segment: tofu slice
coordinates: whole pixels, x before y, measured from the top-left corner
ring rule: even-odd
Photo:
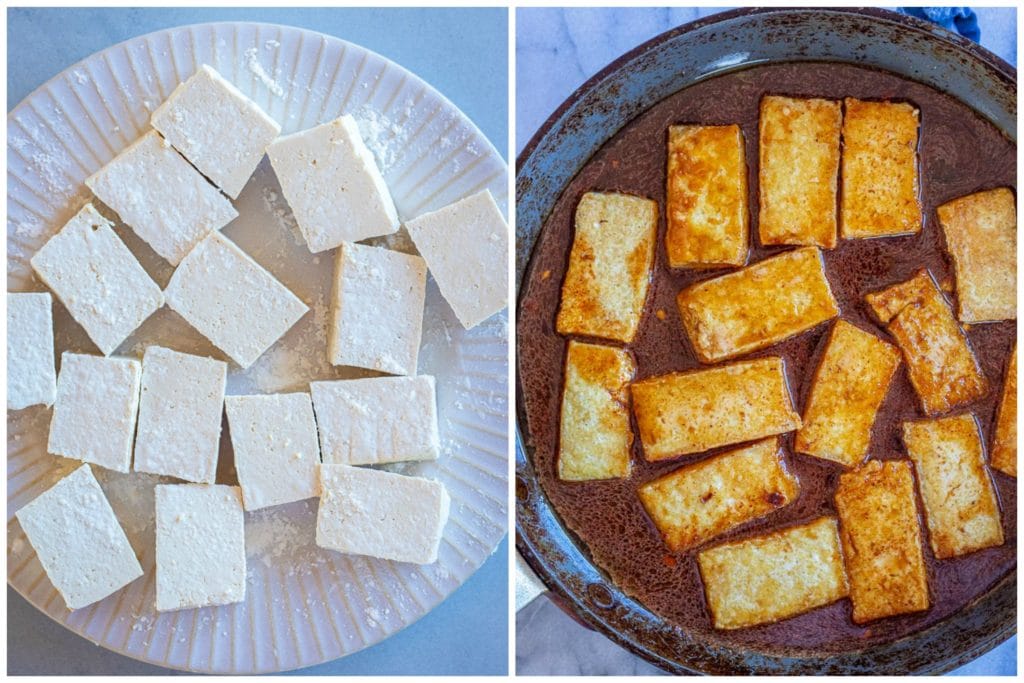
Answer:
[[[707,369],[662,375],[635,382],[631,385],[632,402],[645,457],[650,462],[793,431],[801,426],[800,416],[794,411],[785,375],[783,359],[779,357],[767,357]]]
[[[849,592],[839,542],[836,519],[832,517],[823,517],[809,523],[788,528],[766,535],[726,544],[702,551],[697,558],[714,627],[718,629],[737,629],[780,621],[832,603],[847,596]]]
[[[830,332],[825,352],[814,376],[811,392],[803,415],[803,426],[796,432],[795,451],[837,462],[847,467],[855,466],[867,457],[873,425],[878,411],[900,362],[900,351],[892,345],[840,318]]]
[[[826,99],[765,96],[760,103],[759,136],[759,158],[760,192],[759,237],[762,245],[796,244],[816,246],[827,249],[835,248],[837,241],[837,192],[842,114],[840,101]]]
[[[1010,476],[1017,477],[1016,463],[1017,457],[1017,379],[1016,346],[1015,344],[1004,381],[1003,396],[998,410],[998,414],[991,454],[991,463],[992,467]]]
[[[673,268],[700,268],[743,265],[747,258],[749,239],[749,217],[746,164],[743,133],[738,125],[716,126],[678,125],[669,127],[666,196],[666,244],[669,266]]]
[[[839,309],[825,274],[820,250],[814,247],[804,247],[774,256],[737,271],[697,283],[680,292],[677,301],[684,328],[699,359],[705,363],[713,363],[765,348],[801,333],[837,316]]]
[[[7,410],[18,410],[34,405],[51,406],[56,399],[56,374],[54,362],[54,348],[52,306],[52,296],[48,293],[7,293]]]
[[[922,611],[929,607],[929,596],[913,477],[909,461],[870,461],[841,475],[834,500],[840,523],[840,537],[853,608],[852,619],[857,625],[885,617]]]
[[[661,534],[668,548],[674,552],[684,552],[749,521],[766,515],[792,502],[799,494],[799,480],[787,470],[778,437],[771,437],[681,468],[643,485],[637,490],[640,500]]]
[[[658,218],[658,203],[652,200],[623,194],[588,192],[581,199],[575,213],[575,234],[556,322],[557,331],[564,335],[576,334],[630,343],[636,334],[644,307],[652,273]]]

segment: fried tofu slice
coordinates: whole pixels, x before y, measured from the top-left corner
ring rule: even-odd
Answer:
[[[629,343],[635,336],[646,299],[652,272],[658,219],[658,203],[651,200],[624,194],[589,192],[582,197],[575,213],[575,236],[563,287],[561,305],[557,317],[557,331],[563,335],[577,334]]]
[[[779,357],[768,357],[706,369],[662,375],[635,382],[631,386],[632,401],[645,458],[650,462],[780,434],[799,428],[801,424],[800,416],[794,411],[785,374],[783,359]]]
[[[824,355],[814,376],[811,392],[804,412],[803,423],[795,438],[795,448],[798,452],[834,461],[851,468],[866,459],[876,415],[900,362],[900,352],[896,347],[844,320],[836,321],[830,333]]]
[[[680,292],[677,301],[684,328],[699,359],[706,364],[732,358],[767,347],[803,332],[837,316],[839,309],[826,277],[820,250],[815,247],[804,247],[774,256],[737,271],[698,283]]]
[[[1013,477],[1017,476],[1016,464],[1017,456],[1017,380],[1016,345],[1011,356],[1004,383],[1004,391],[999,409],[992,448],[991,461],[992,467]]]
[[[837,192],[842,114],[840,101],[826,99],[765,96],[760,102],[759,136],[760,211],[759,218],[759,234],[762,245],[812,245],[830,249],[837,244]]]
[[[780,621],[832,603],[847,596],[849,591],[840,548],[836,519],[832,517],[823,517],[809,523],[785,529],[766,535],[726,544],[700,552],[698,562],[714,627],[718,629],[736,629]]]
[[[743,133],[738,125],[716,126],[680,125],[669,127],[666,193],[666,247],[670,268],[699,268],[743,265],[747,258],[749,238],[749,219],[747,177]]]

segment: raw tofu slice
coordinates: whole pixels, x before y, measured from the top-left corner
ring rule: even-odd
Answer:
[[[365,555],[390,560],[420,564],[430,564],[436,561],[443,530],[448,517],[450,500],[444,485],[436,481],[376,470],[337,464],[321,465],[321,499],[318,513],[316,535],[317,545],[343,553]]]
[[[801,426],[800,416],[794,411],[785,374],[783,359],[779,357],[767,357],[707,369],[663,375],[635,382],[631,386],[633,407],[646,460],[655,461],[783,433],[797,429]]]
[[[177,86],[168,99],[152,113],[151,125],[204,175],[231,197],[236,199],[263,157],[266,147],[280,134],[280,126],[257,105],[211,67],[203,64],[191,77]]]
[[[372,154],[360,136],[357,124],[351,115],[345,115],[330,122],[277,139],[267,147],[267,153],[300,230],[311,252],[316,253],[339,246],[343,242],[354,242],[377,236],[394,233],[399,228],[399,219],[391,196]]]
[[[219,449],[227,366],[223,361],[178,352],[158,346],[148,346],[143,356],[141,392],[135,450],[134,471],[169,476],[197,483],[214,483]]]
[[[795,244],[834,248],[837,242],[837,193],[842,115],[840,102],[826,99],[767,96],[761,100],[759,125],[760,197],[759,236],[762,245]]]
[[[766,535],[726,544],[703,551],[697,557],[714,626],[718,629],[736,629],[780,621],[835,602],[849,594],[835,518],[823,517],[809,523],[785,529]]]
[[[628,386],[636,371],[636,365],[628,351],[619,348],[589,344],[570,340],[568,345],[561,410],[558,467],[558,477],[563,480],[579,481],[621,478],[629,475],[631,468],[631,447],[633,438],[630,424]]]
[[[673,268],[700,268],[743,265],[747,258],[749,238],[749,218],[746,165],[743,133],[738,125],[718,126],[681,125],[669,127],[668,136],[668,159],[666,197],[666,246],[669,266]]]
[[[636,335],[651,279],[658,219],[658,203],[652,200],[623,194],[590,192],[583,195],[575,212],[575,234],[556,322],[557,331],[564,335],[578,334],[630,343]]]
[[[432,212],[424,214],[404,224],[434,277],[442,294],[466,329],[471,329],[508,305],[508,225],[487,189]]]
[[[1017,476],[1016,466],[1017,454],[1017,379],[1016,346],[1014,346],[1009,365],[1006,372],[1003,394],[999,409],[992,448],[991,461],[992,467],[1014,477]]]
[[[855,466],[867,457],[872,429],[877,413],[900,362],[900,350],[876,336],[840,319],[833,325],[824,355],[817,369],[803,418],[803,425],[796,434],[795,449],[799,452],[834,461],[848,467]]]
[[[56,374],[54,362],[54,348],[52,306],[52,296],[48,293],[8,293],[7,299],[7,410],[18,410],[34,405],[51,406],[56,399]]]
[[[57,394],[50,426],[47,449],[49,453],[96,464],[120,472],[129,472],[131,463],[132,445],[139,402],[141,364],[135,359],[102,357],[63,352],[57,384]]]
[[[244,369],[248,367],[291,328],[309,309],[302,301],[224,235],[216,232],[211,234],[194,249],[175,271],[165,291],[168,305],[198,331]]]
[[[329,359],[333,364],[371,369],[395,375],[416,375],[422,331],[427,267],[423,258],[381,248],[349,243],[345,243],[337,250],[332,301],[332,316],[329,340]]]
[[[125,223],[159,255],[175,267],[207,235],[222,228],[239,215],[232,204],[179,154],[156,131],[149,131],[84,182],[100,200],[116,212]]]
[[[914,463],[928,527],[930,543],[936,557],[942,559],[963,555],[984,548],[1001,545],[1004,541],[999,509],[994,489],[985,465],[981,435],[973,414],[964,414],[940,419],[903,422],[903,437],[909,457]]]
[[[793,501],[800,492],[798,479],[787,470],[777,436],[773,437],[681,468],[641,486],[638,491],[641,502],[672,552],[684,552],[736,527],[767,514]]]
[[[937,214],[944,233],[947,247],[955,268],[959,321],[971,323],[1016,319],[1016,204],[1013,192],[1008,188],[998,188],[958,198],[938,207]]]
[[[37,275],[64,305],[104,355],[109,355],[153,313],[163,305],[164,297],[158,285],[153,281],[113,230],[111,225],[91,204],[87,204],[31,258],[31,265]]]
[[[801,333],[837,316],[839,309],[826,277],[820,250],[814,247],[806,247],[779,254],[737,271],[697,283],[679,293],[677,301],[684,328],[699,359],[705,363],[713,363],[765,348]]]
[[[840,523],[840,536],[853,607],[852,618],[855,623],[860,624],[886,617],[926,610],[930,605],[913,477],[909,461],[871,461],[841,475],[834,499]]]
[[[156,611],[166,611],[236,603],[245,600],[246,566],[243,506],[239,487],[199,484],[174,485],[157,485],[155,489],[156,515]]]

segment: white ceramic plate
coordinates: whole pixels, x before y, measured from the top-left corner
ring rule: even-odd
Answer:
[[[201,672],[272,672],[313,665],[349,654],[383,639],[423,616],[466,580],[493,551],[507,529],[507,311],[466,333],[431,280],[428,287],[419,372],[436,375],[443,454],[438,462],[394,466],[389,469],[443,480],[453,500],[437,564],[422,567],[324,551],[314,545],[315,499],[245,515],[248,574],[246,602],[235,605],[159,614],[154,608],[153,476],[95,470],[145,569],[145,576],[100,602],[72,614],[50,584],[13,514],[79,463],[46,454],[49,408],[8,412],[8,582],[50,617],[110,650],[159,665]],[[505,210],[507,165],[478,130],[458,109],[417,77],[379,55],[338,39],[284,26],[224,22],[177,28],[133,39],[87,58],[36,90],[8,116],[8,291],[43,290],[30,273],[28,258],[88,199],[83,181],[147,129],[150,112],[202,63],[209,63],[278,120],[287,134],[353,112],[381,166],[401,216],[407,219],[487,187]],[[308,380],[360,376],[357,371],[340,371],[327,363],[325,347],[331,255],[312,256],[302,242],[266,159],[235,204],[242,215],[223,231],[310,305],[312,311],[248,370],[229,369],[228,393],[307,390]],[[137,356],[152,342],[220,358],[224,356],[166,307],[149,319],[116,353]],[[56,351],[98,352],[59,303],[54,306]],[[118,232],[158,283],[165,286],[172,270],[129,230],[119,225]],[[230,443],[224,434],[218,481],[234,481]],[[402,251],[412,248],[404,233],[377,241]]]

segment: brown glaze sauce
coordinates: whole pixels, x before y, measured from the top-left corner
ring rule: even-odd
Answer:
[[[592,190],[620,191],[656,199],[664,212],[667,127],[675,123],[741,124],[745,138],[752,240],[750,263],[786,249],[763,247],[757,243],[758,171],[758,106],[762,94],[906,100],[921,108],[920,158],[924,227],[917,236],[839,242],[837,249],[824,252],[827,274],[841,308],[841,316],[888,339],[887,333],[871,319],[862,295],[910,278],[923,265],[948,292],[955,279],[934,211],[941,203],[973,191],[1016,184],[1016,146],[961,101],[920,84],[888,73],[843,64],[791,63],[755,67],[710,79],[676,93],[639,116],[604,145],[569,184],[552,211],[537,242],[521,294],[517,333],[518,369],[527,423],[524,430],[540,482],[563,522],[574,532],[614,583],[669,622],[707,641],[770,652],[849,651],[900,638],[944,619],[985,592],[1016,566],[1016,480],[994,471],[1006,540],[1004,545],[950,560],[935,560],[922,527],[932,606],[927,612],[877,621],[861,627],[852,624],[848,599],[775,624],[727,632],[712,629],[694,552],[671,554],[637,499],[637,487],[665,473],[727,449],[653,463],[644,461],[638,438],[634,438],[632,475],[624,480],[579,483],[558,481],[556,471],[559,415],[566,340],[555,332],[554,322],[573,234],[573,213],[582,193]],[[700,367],[686,338],[675,303],[676,294],[691,283],[728,272],[724,269],[669,271],[664,246],[665,222],[662,214],[652,283],[637,339],[630,346],[638,364],[637,379]],[[802,491],[795,502],[710,542],[716,544],[834,514],[833,495],[841,467],[830,462],[793,453],[793,433],[783,436],[788,466],[800,479]],[[991,442],[1005,368],[1016,337],[1015,321],[972,326],[967,333],[991,386],[988,395],[967,407],[979,420],[987,449]],[[899,427],[904,420],[924,417],[903,365],[894,379],[874,427],[870,458],[906,458]],[[796,408],[802,413],[830,322],[749,357],[783,355]]]

